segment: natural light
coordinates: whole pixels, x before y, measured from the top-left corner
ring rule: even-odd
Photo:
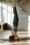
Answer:
[[[14,18],[13,7],[10,6],[8,5],[0,2],[0,23],[2,21],[1,16],[2,16],[4,22],[10,24],[11,26],[13,26],[13,18]],[[3,13],[1,14],[1,13]],[[3,16],[2,15],[3,15]]]
[[[28,37],[30,37],[30,16],[28,16]]]

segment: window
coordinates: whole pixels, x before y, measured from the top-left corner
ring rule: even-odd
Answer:
[[[6,24],[7,20],[7,10],[3,9],[4,21]]]
[[[13,20],[14,16],[13,11],[13,7],[10,6],[6,4],[0,2],[0,23],[2,20],[2,24],[3,22],[6,23],[7,23],[11,25],[12,27],[13,25]]]
[[[1,21],[1,7],[0,9],[0,23]]]
[[[30,32],[30,16],[28,16],[28,29]]]
[[[30,14],[28,17],[28,37],[30,37]]]
[[[1,2],[0,4],[0,23],[1,21]]]

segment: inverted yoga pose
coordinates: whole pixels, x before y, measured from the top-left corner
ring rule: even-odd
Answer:
[[[12,36],[11,37],[10,36],[11,40],[16,40],[20,38],[18,36],[17,33],[18,21],[19,21],[17,12],[16,7],[15,1],[13,4],[13,10],[14,16],[13,25],[14,27],[12,32]]]

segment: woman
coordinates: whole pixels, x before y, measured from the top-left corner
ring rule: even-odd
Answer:
[[[17,12],[16,7],[13,7],[14,17],[13,24],[14,28],[12,30],[12,37],[11,35],[9,39],[12,41],[19,40],[19,38],[17,34],[17,30],[18,22],[19,21]]]
[[[14,16],[13,25],[14,27],[12,31],[12,36],[10,37],[11,41],[19,40],[19,38],[17,34],[17,30],[18,22],[19,21],[17,12],[16,7],[16,0],[14,0],[13,5],[13,10]]]
[[[17,12],[16,7],[15,5],[13,8],[14,15],[14,19],[13,23],[14,27],[14,36],[18,38],[17,34],[17,30],[18,22],[19,21]]]

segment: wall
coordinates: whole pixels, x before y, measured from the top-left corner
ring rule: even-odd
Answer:
[[[28,14],[24,12],[23,12],[21,7],[17,6],[17,10],[19,19],[18,29],[21,30],[28,30]]]

